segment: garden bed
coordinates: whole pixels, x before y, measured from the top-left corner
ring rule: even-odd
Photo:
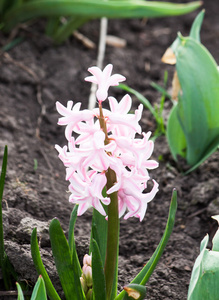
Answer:
[[[59,100],[63,105],[70,99],[76,102],[82,102],[82,108],[87,108],[90,89],[90,84],[83,80],[88,75],[87,68],[96,64],[97,49],[89,49],[73,37],[60,46],[54,47],[52,43],[43,33],[43,21],[20,28],[16,36],[23,37],[23,41],[8,52],[1,53],[0,60],[1,67],[0,78],[1,102],[0,117],[0,154],[2,159],[4,146],[8,145],[9,156],[3,206],[6,251],[21,280],[27,280],[30,285],[37,280],[37,274],[31,261],[30,248],[31,227],[38,226],[40,234],[42,254],[49,273],[58,287],[59,285],[51,256],[48,232],[48,222],[56,216],[67,231],[72,205],[68,203],[67,183],[65,179],[65,170],[54,148],[54,144],[65,145],[64,128],[57,125],[58,115],[54,103]],[[173,232],[163,255],[147,286],[147,300],[186,299],[192,267],[199,252],[199,245],[206,233],[213,235],[217,227],[211,216],[218,214],[219,200],[219,170],[218,165],[219,155],[218,151],[214,154],[197,169],[185,177],[177,167],[171,156],[165,137],[156,138],[153,158],[159,161],[159,168],[149,173],[159,184],[159,193],[149,205],[145,218],[141,223],[136,219],[121,220],[120,243],[119,284],[120,288],[129,282],[138,272],[151,256],[159,242],[165,228],[172,191],[175,187],[178,192],[178,209]],[[162,86],[165,69],[169,72],[169,88],[175,67],[164,65],[161,61],[162,55],[174,40],[178,31],[187,36],[197,11],[186,16],[148,20],[109,20],[109,34],[125,39],[127,44],[124,48],[107,46],[104,64],[113,63],[115,72],[124,75],[127,79],[125,83],[140,92],[154,105],[159,102],[161,95],[150,86],[151,80]],[[216,0],[207,1],[203,2],[206,12],[201,33],[202,42],[209,50],[217,61],[219,61],[219,24],[218,20],[219,6]],[[81,258],[87,252],[91,223],[91,211],[77,218],[75,235]],[[80,28],[84,35],[98,44],[99,22],[93,21]],[[155,131],[156,123],[148,110],[144,109],[141,125],[144,131]],[[119,101],[125,93],[114,87],[111,92]],[[166,100],[164,114],[166,118],[172,105],[170,100]],[[7,37],[1,33],[1,46],[7,43]],[[133,96],[133,109],[139,105],[139,101]],[[16,299],[15,295],[4,299]]]

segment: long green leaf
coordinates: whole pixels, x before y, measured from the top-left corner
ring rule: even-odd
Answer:
[[[55,16],[57,17],[52,17],[48,18],[48,21],[47,22],[45,31],[46,35],[50,36],[52,39],[54,35],[58,29],[60,24],[60,17]]]
[[[59,27],[59,28],[55,33],[53,36],[53,41],[54,39],[55,44],[60,44],[66,40],[73,32],[74,31],[80,27],[89,20],[87,17],[71,17],[66,23]]]
[[[93,209],[92,224],[91,237],[91,241],[92,242],[93,238],[97,243],[99,249],[103,266],[105,264],[105,260],[107,243],[107,232],[108,224],[104,216],[99,213],[96,209]],[[107,206],[104,206],[104,207],[107,212]],[[90,244],[91,245],[93,243],[91,243]]]
[[[72,1],[68,0],[38,0],[25,3],[22,6],[14,7],[5,15],[4,21],[7,29],[13,28],[18,23],[30,19],[40,17],[70,16],[77,16],[86,17],[90,19],[100,18],[104,16],[108,18],[130,18],[153,17],[159,17],[179,15],[188,13],[198,8],[202,3],[201,1],[197,1],[186,4],[176,4],[161,2],[153,2],[137,0],[129,1],[102,1],[94,0],[90,1],[86,0],[76,0]]]
[[[78,271],[77,276],[78,274],[79,278],[82,272],[80,264],[77,253],[76,248],[74,236],[74,229],[77,217],[78,204],[77,206],[76,204],[71,214],[69,225],[68,243],[69,244],[70,254],[73,262],[73,259],[76,259],[74,260],[77,265]]]
[[[49,230],[52,249],[53,254],[56,266],[59,276],[64,293],[67,300],[75,300],[84,299],[84,295],[82,290],[79,277],[74,275],[78,273],[78,267],[76,262],[72,259],[69,246],[63,231],[58,220],[54,218],[51,222]]]
[[[176,190],[174,190],[172,196],[169,212],[169,214],[164,234],[163,235],[161,240],[154,253],[148,262],[145,266],[140,272],[132,281],[131,283],[135,283],[143,285],[145,285],[155,268],[162,254],[171,234],[174,225],[175,217],[177,206],[177,194]],[[125,291],[122,291],[115,299],[116,300],[122,300],[125,294]]]
[[[8,150],[7,146],[5,146],[3,158],[1,174],[0,179],[0,266],[2,270],[2,275],[4,283],[5,289],[9,290],[12,284],[11,275],[16,279],[17,279],[17,275],[12,265],[11,264],[7,255],[5,252],[4,245],[4,237],[3,226],[2,207],[2,203],[4,187],[6,174],[7,164]]]
[[[61,300],[61,299],[57,293],[52,283],[44,266],[40,255],[38,243],[37,238],[37,231],[35,227],[32,232],[31,239],[31,252],[33,261],[36,269],[39,275],[42,275],[43,278],[46,286],[47,293],[50,299],[55,300]]]
[[[4,257],[4,239],[3,226],[2,209],[2,202],[4,187],[6,173],[7,165],[7,159],[8,153],[7,146],[5,146],[3,158],[2,169],[1,168],[0,185],[0,267],[4,266],[3,265]]]
[[[102,262],[99,248],[96,241],[93,239],[91,245],[92,243],[92,272],[93,286],[93,290],[95,298],[93,299],[98,300],[105,300],[106,298],[106,286],[104,272],[103,266]]]

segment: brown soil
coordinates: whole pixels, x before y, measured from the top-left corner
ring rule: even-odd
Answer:
[[[20,30],[16,35],[24,38],[23,42],[0,56],[1,71],[0,76],[1,105],[0,116],[0,159],[2,160],[4,145],[8,145],[9,153],[7,176],[3,204],[5,239],[7,253],[21,280],[28,280],[31,285],[38,278],[30,256],[30,228],[37,225],[41,234],[41,248],[46,266],[55,284],[59,286],[52,260],[47,228],[49,220],[58,217],[63,227],[67,232],[72,205],[68,203],[67,185],[64,168],[54,148],[54,144],[65,145],[64,128],[57,125],[58,114],[54,104],[58,100],[64,104],[70,99],[82,102],[82,108],[87,108],[90,85],[84,82],[84,78],[88,75],[87,68],[96,64],[97,49],[89,50],[73,37],[57,48],[43,33],[43,20]],[[149,259],[159,242],[164,230],[167,218],[172,189],[176,188],[178,192],[178,208],[175,225],[171,238],[159,263],[147,286],[147,300],[186,299],[191,272],[195,259],[199,253],[200,242],[206,233],[213,235],[216,229],[216,223],[210,216],[218,214],[219,196],[219,183],[218,152],[213,155],[195,171],[184,177],[177,168],[171,156],[164,135],[155,141],[154,159],[162,158],[158,169],[149,174],[159,182],[160,190],[155,199],[150,203],[144,220],[140,224],[137,219],[121,220],[120,246],[119,283],[120,288],[129,282]],[[178,31],[187,36],[197,11],[186,16],[148,20],[136,20],[110,21],[108,33],[125,39],[128,45],[124,48],[107,47],[104,65],[111,62],[114,66],[114,71],[127,77],[126,84],[142,93],[154,104],[159,103],[160,95],[150,86],[151,80],[162,85],[165,70],[169,71],[169,87],[173,72],[173,67],[162,64],[160,58],[173,41]],[[203,44],[208,48],[216,60],[219,61],[219,24],[218,20],[219,4],[215,1],[205,0],[204,5],[206,12],[201,34]],[[91,220],[91,212],[87,212],[84,216],[78,218],[75,232],[80,258],[87,252]],[[99,21],[94,21],[84,26],[81,31],[97,44],[99,32]],[[145,108],[141,124],[145,131],[155,131],[156,125],[150,113]],[[115,88],[110,92],[120,99],[124,92]],[[168,99],[165,104],[165,115],[170,111],[171,103]],[[1,45],[5,45],[8,37],[1,33]],[[137,108],[139,101],[133,96],[133,108]],[[34,170],[34,160],[37,160],[38,168]]]

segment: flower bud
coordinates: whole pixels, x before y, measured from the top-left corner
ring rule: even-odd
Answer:
[[[82,288],[85,294],[87,293],[88,289],[86,282],[86,280],[82,277],[80,277],[80,280]]]
[[[86,265],[91,266],[91,264],[92,256],[87,254],[86,253],[83,259],[83,265]]]
[[[85,265],[84,265],[82,269],[83,275],[82,273],[83,278],[85,278],[87,286],[90,287],[92,286],[92,270],[91,266]]]

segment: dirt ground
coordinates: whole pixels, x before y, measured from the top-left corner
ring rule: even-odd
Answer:
[[[64,128],[57,125],[58,115],[54,104],[58,100],[65,105],[68,99],[82,102],[82,108],[87,108],[90,84],[83,81],[88,74],[87,68],[96,64],[97,49],[88,49],[79,41],[73,37],[60,46],[54,47],[50,39],[43,34],[44,20],[19,30],[16,36],[23,37],[23,41],[7,53],[0,54],[0,108],[0,158],[2,162],[4,145],[8,145],[9,155],[3,206],[5,239],[7,253],[21,280],[27,281],[30,285],[38,279],[30,255],[30,240],[31,228],[37,226],[41,236],[41,249],[46,267],[57,287],[59,286],[51,255],[48,233],[48,222],[55,217],[59,219],[63,227],[67,231],[72,205],[68,203],[67,185],[64,166],[58,158],[54,145],[58,144],[62,146],[66,143],[64,135]],[[216,229],[216,223],[210,217],[219,213],[219,170],[218,165],[219,155],[218,151],[197,169],[185,177],[178,169],[171,156],[164,135],[155,141],[155,150],[152,157],[160,162],[159,168],[150,172],[151,176],[159,182],[160,189],[155,199],[150,203],[144,220],[140,223],[137,219],[121,220],[120,244],[119,281],[120,288],[129,282],[149,259],[159,242],[164,230],[167,218],[172,189],[176,188],[178,192],[178,208],[174,230],[163,255],[147,286],[147,300],[186,299],[191,272],[195,260],[199,253],[199,245],[206,233],[213,235]],[[186,16],[146,20],[110,20],[108,34],[125,39],[127,43],[125,49],[107,46],[104,64],[113,63],[115,72],[127,76],[126,84],[142,93],[154,104],[159,102],[161,95],[150,86],[151,80],[162,85],[165,69],[169,72],[169,88],[174,68],[163,64],[160,59],[167,48],[174,40],[178,31],[187,36],[192,23],[198,11]],[[201,33],[202,43],[207,47],[214,57],[219,63],[219,5],[216,0],[204,0],[206,12]],[[81,257],[87,252],[91,221],[91,211],[77,219],[75,235],[78,249]],[[97,45],[99,33],[99,21],[92,21],[79,30]],[[141,122],[144,131],[155,131],[156,125],[150,113],[145,108]],[[124,95],[123,91],[113,88],[111,94],[119,99]],[[170,100],[166,100],[164,112],[167,116],[171,105]],[[1,46],[6,45],[8,37],[0,33]],[[133,110],[140,102],[133,96]],[[4,298],[16,299],[16,295]]]

